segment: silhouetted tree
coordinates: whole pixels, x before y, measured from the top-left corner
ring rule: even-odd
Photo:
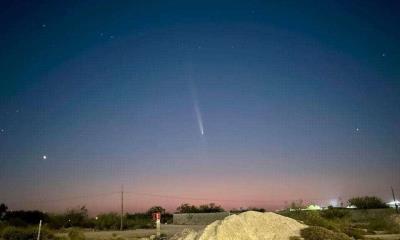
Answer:
[[[366,196],[362,197],[357,197],[349,199],[348,201],[350,205],[353,205],[360,209],[367,209],[384,208],[388,207],[381,199],[375,196]]]
[[[105,213],[107,214],[102,214],[98,215],[95,221],[95,226],[97,229],[104,230],[116,230],[120,228],[120,215],[116,213]]]
[[[301,198],[300,200],[294,201],[290,204],[290,208],[293,209],[298,210],[306,207],[304,206],[303,201]]]
[[[15,226],[24,227],[30,225],[34,225],[38,224],[40,220],[42,220],[46,222],[49,218],[48,215],[42,212],[38,211],[24,211],[20,210],[22,211],[15,211],[7,212],[7,213],[4,218],[10,225]]]
[[[66,221],[67,222],[66,225],[68,227],[86,227],[86,225],[88,222],[88,211],[86,207],[84,206],[81,207],[76,209],[68,209],[65,215]]]
[[[219,212],[223,212],[224,210],[221,206],[217,205],[214,203],[209,203],[211,204],[200,205],[199,208],[199,212],[204,213],[210,213]]]
[[[196,206],[188,204],[189,203],[183,203],[185,204],[181,204],[177,209],[177,212],[180,213],[198,213],[199,211],[199,210]]]
[[[7,212],[8,208],[4,203],[1,203],[0,206],[0,220],[4,218]]]
[[[198,207],[185,203],[183,204],[182,204],[177,208],[177,212],[180,213],[209,213],[218,212],[222,212],[225,210],[220,206],[213,203],[201,205]]]
[[[163,207],[159,206],[154,206],[152,207],[147,210],[147,214],[151,216],[154,213],[161,212],[159,213],[164,214],[166,210]]]

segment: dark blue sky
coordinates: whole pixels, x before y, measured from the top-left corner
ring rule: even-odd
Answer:
[[[274,207],[298,198],[325,204],[333,200],[360,194],[375,194],[388,201],[391,185],[400,190],[400,126],[400,31],[400,4],[396,1],[96,1],[25,1],[2,1],[0,7],[0,73],[0,183],[0,200],[15,208],[38,208],[48,210],[57,210],[83,203],[97,211],[118,208],[113,199],[92,199],[98,194],[118,191],[122,183],[128,191],[137,192],[128,203],[128,209],[137,210],[156,203],[172,208],[181,202],[194,202],[184,197],[214,200],[227,207],[251,206]],[[149,197],[144,194],[174,195],[183,199]],[[74,196],[88,196],[72,201],[63,199]]]

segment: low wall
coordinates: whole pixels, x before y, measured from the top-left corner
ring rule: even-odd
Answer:
[[[184,225],[207,225],[217,220],[221,220],[230,215],[230,213],[228,212],[219,212],[217,213],[191,213],[173,214],[173,224]]]

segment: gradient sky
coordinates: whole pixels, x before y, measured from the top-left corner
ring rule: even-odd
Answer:
[[[1,1],[0,10],[0,94],[0,202],[5,202],[12,209],[36,209],[54,211],[85,204],[92,213],[119,209],[119,191],[123,183],[126,193],[126,207],[128,211],[139,211],[157,203],[172,210],[183,201],[196,204],[216,202],[227,208],[253,206],[276,208],[296,199],[325,204],[357,195],[373,194],[390,201],[390,185],[400,194],[400,24],[400,5],[399,1],[150,1]]]

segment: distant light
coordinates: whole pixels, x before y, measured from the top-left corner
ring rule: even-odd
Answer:
[[[386,53],[382,53],[382,57],[385,57],[386,55]]]
[[[331,199],[329,202],[330,205],[334,207],[337,207],[338,205],[338,200],[336,199]]]
[[[390,207],[394,208],[397,206],[395,205],[400,206],[400,201],[398,200],[394,201],[392,201],[388,203],[385,204],[388,205]]]
[[[43,29],[44,28],[48,26],[46,24],[42,24]]]
[[[356,128],[357,133],[359,131],[361,130],[358,128]]]
[[[312,204],[307,207],[307,208],[301,210],[312,210],[310,211],[317,210],[322,210],[322,208],[318,205],[316,205]]]
[[[47,156],[45,155],[44,154],[42,158],[45,160],[47,159]]]
[[[96,215],[95,220],[98,220],[98,217]]]

